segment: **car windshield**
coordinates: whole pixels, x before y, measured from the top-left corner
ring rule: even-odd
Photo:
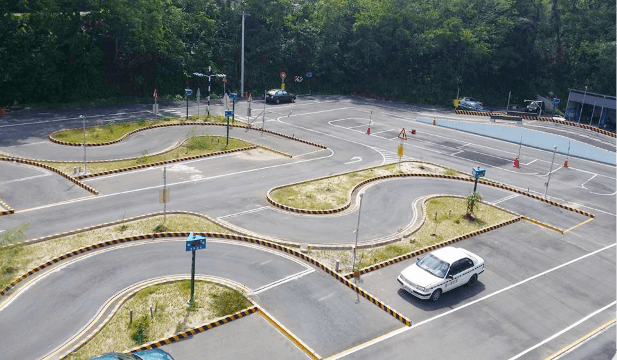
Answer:
[[[417,261],[417,265],[421,268],[435,276],[442,278],[444,278],[446,274],[449,267],[449,264],[430,254]]]

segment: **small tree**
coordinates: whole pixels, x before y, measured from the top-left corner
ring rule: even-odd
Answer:
[[[467,215],[473,215],[474,207],[477,202],[481,201],[482,198],[480,194],[481,193],[475,192],[472,194],[468,195],[466,199],[467,205]]]

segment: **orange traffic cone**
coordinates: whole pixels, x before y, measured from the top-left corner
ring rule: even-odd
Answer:
[[[516,168],[520,168],[520,165],[518,157],[516,157],[514,161],[514,167]]]

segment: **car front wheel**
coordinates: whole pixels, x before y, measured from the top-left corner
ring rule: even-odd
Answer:
[[[472,286],[477,282],[477,278],[478,278],[477,274],[474,274],[469,280],[467,284],[467,285],[471,287]]]
[[[280,102],[279,98],[278,100],[277,98],[275,102],[277,103],[275,104],[277,104],[281,103]]]
[[[295,98],[292,98],[291,101],[292,103],[295,102]]]
[[[434,302],[435,302],[441,297],[442,291],[441,289],[436,289],[431,295],[430,300]]]

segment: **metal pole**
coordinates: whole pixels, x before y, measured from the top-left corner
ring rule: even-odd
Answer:
[[[226,145],[228,145],[229,139],[229,116],[226,116],[227,120],[227,130]]]
[[[192,251],[192,261],[191,280],[191,285],[190,294],[189,307],[192,308],[194,307],[194,288],[195,268],[195,255],[196,251],[194,248]]]
[[[518,158],[520,162],[521,154],[522,140],[522,136],[521,136],[519,145],[519,149]]]
[[[476,192],[477,187],[478,179],[476,176],[474,184],[474,188],[473,193],[477,193]]]
[[[244,43],[245,23],[245,13],[243,10],[242,17],[242,27],[241,48],[241,82],[240,84],[241,88],[240,90],[241,96],[244,96]]]
[[[600,128],[600,124],[604,110],[604,108],[603,106],[599,117],[599,118],[597,127]]]
[[[235,120],[235,98],[236,98],[235,96],[232,100],[232,124]]]
[[[570,140],[569,143],[568,147],[566,160],[565,162],[567,163],[569,156],[570,144]]]
[[[578,124],[580,124],[581,119],[586,97],[587,89],[589,87],[585,86],[585,91],[583,101],[581,105],[581,111],[579,115]]]
[[[592,112],[591,118],[590,121],[590,127],[593,121],[593,117],[595,113],[596,101],[594,101],[594,106]]]
[[[184,96],[186,97],[186,106],[187,104],[186,111],[186,118],[188,121],[188,115],[189,117],[188,113],[189,109],[188,99],[188,95]]]
[[[266,100],[267,90],[265,90],[264,93],[264,107],[262,119],[262,129],[261,134],[263,137],[263,132],[265,125],[265,120],[266,104]]]
[[[80,114],[80,118],[82,118],[83,122],[83,146],[82,144],[84,151],[84,174],[88,173],[87,172],[87,166],[86,147],[86,133],[85,120],[85,116],[81,115]]]
[[[567,122],[568,120],[568,110],[570,98],[570,93],[569,93],[566,107],[565,111],[565,115],[564,118],[565,118]]]
[[[356,232],[355,245],[353,251],[353,260],[352,271],[355,271],[356,256],[356,252],[358,241],[359,229],[361,212],[362,202],[364,193],[362,191],[359,195],[360,199],[358,217],[357,227]]]
[[[552,169],[555,157],[555,154],[557,146],[554,146],[554,150],[553,157],[550,170],[548,176],[548,180],[547,180],[545,192],[544,196],[546,199],[549,184],[552,172]]]
[[[208,118],[210,115],[210,103],[211,87],[211,83],[212,69],[210,65],[209,67],[209,73],[208,80],[209,78],[208,91],[208,101],[207,110]]]
[[[166,167],[164,167],[163,175],[164,183],[163,194],[164,212],[164,219],[163,224],[165,224],[166,220],[166,205],[167,201],[166,186]]]
[[[506,112],[507,115],[509,109],[509,105],[511,94],[511,90],[509,93],[507,105]]]

